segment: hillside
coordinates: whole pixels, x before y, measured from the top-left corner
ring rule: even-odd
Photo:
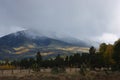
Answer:
[[[68,53],[68,52],[70,53],[68,49],[67,51],[60,48],[74,47],[77,46],[75,47],[80,47],[80,44],[78,45],[75,44],[71,42],[71,43],[64,40],[62,42],[62,40],[50,38],[42,35],[36,35],[26,30],[27,31],[21,31],[7,35],[0,38],[0,59],[4,59],[8,58],[13,59],[19,58],[30,57],[34,56],[37,51],[39,50],[43,53],[44,53],[43,55],[55,56],[56,55],[62,53],[60,54],[64,53]],[[86,46],[86,44],[82,42],[81,43],[82,47]]]

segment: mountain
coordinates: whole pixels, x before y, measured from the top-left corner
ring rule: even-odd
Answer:
[[[77,46],[86,47],[87,45],[83,42],[82,41],[80,42],[76,41],[76,43],[72,41],[75,41],[71,39],[71,40],[67,38],[68,39],[63,39],[51,38],[43,35],[39,35],[30,31],[26,30],[23,31],[21,31],[7,35],[0,38],[0,59],[8,59],[6,58],[15,59],[19,58],[30,57],[35,56],[35,54],[39,49],[42,52],[46,52],[52,55],[54,55],[50,53],[54,53],[53,52],[57,54],[58,53],[68,53],[65,51],[63,52],[62,50],[58,50],[59,47],[68,47],[72,46],[70,47]]]
[[[62,41],[50,38],[44,36],[40,36],[40,37],[38,36],[34,37],[29,35],[23,31],[21,31],[19,32],[7,35],[1,38],[0,39],[0,44],[1,46],[16,47],[25,45],[30,44],[38,46],[43,46],[56,45],[61,46],[59,45],[63,46],[62,45],[64,46],[69,45],[71,44]]]

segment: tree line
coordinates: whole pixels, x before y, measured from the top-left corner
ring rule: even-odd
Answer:
[[[53,60],[52,58],[50,59],[43,60],[43,59],[40,52],[37,52],[36,57],[34,58],[26,58],[19,61],[14,61],[10,64],[13,65],[14,65],[14,66],[26,69],[32,68],[33,69],[39,71],[41,67],[46,68],[69,68],[67,67],[72,68],[80,68],[84,65],[88,68],[94,70],[96,68],[105,68],[117,71],[120,71],[120,39],[117,41],[112,45],[113,44],[108,44],[104,43],[100,44],[99,50],[97,53],[95,47],[90,47],[89,52],[90,53],[85,53],[79,54],[81,53],[76,53],[73,55],[67,56],[64,58],[59,55],[57,55]]]

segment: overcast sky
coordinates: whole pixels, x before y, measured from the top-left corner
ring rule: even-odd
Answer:
[[[61,36],[66,35],[80,39],[87,39],[103,42],[112,43],[119,38],[120,34],[120,0],[0,0],[0,36],[3,36],[7,34],[21,30],[28,29],[33,30],[39,33],[43,33],[47,35],[51,34],[52,35]]]

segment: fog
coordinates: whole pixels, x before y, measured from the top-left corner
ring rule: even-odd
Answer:
[[[120,21],[120,1],[118,0],[0,0],[0,36],[3,36],[10,33],[26,29],[32,30],[36,32],[41,34],[41,33],[48,36],[53,36],[64,37],[68,36],[83,40],[91,40],[99,42],[103,42],[112,43],[119,38],[120,34]]]

